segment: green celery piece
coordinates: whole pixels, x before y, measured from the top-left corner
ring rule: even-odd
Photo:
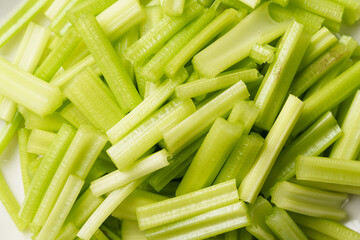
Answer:
[[[177,196],[192,192],[212,185],[213,182],[220,171],[224,163],[231,152],[234,146],[242,134],[243,126],[241,123],[230,123],[222,118],[217,118],[213,124],[201,145],[176,191]]]
[[[88,219],[77,234],[77,238],[78,237],[85,240],[89,240],[96,231],[100,226],[111,214],[124,200],[130,194],[146,179],[144,177],[137,180],[110,193],[100,205],[93,213]]]
[[[275,207],[274,209],[273,207],[273,212],[264,219],[266,223],[272,231],[276,234],[279,239],[284,240],[290,239],[299,240],[305,240],[309,239],[306,236],[296,224],[293,219],[289,216],[285,210]]]
[[[162,6],[164,13],[168,16],[174,17],[179,16],[181,16],[184,10],[185,4],[185,0],[164,0]]]
[[[122,235],[122,239],[137,240],[147,240],[147,239],[144,232],[140,231],[137,222],[134,220],[128,220],[124,219],[122,222],[121,229]]]
[[[105,132],[114,126],[120,119],[124,117],[124,114],[113,98],[107,86],[89,69],[86,69],[74,77],[72,81],[67,84],[63,92],[85,117],[96,127]]]
[[[331,31],[335,33],[339,33],[340,31],[341,24],[340,22],[332,21],[334,20],[325,19],[323,25],[324,26],[326,27]]]
[[[70,1],[71,0],[55,0],[45,9],[44,14],[45,16],[52,21],[56,18],[56,17],[66,6]]]
[[[255,43],[262,44],[270,42],[283,34],[288,24],[287,22],[281,23],[276,22],[270,17],[268,9],[269,3],[263,4],[242,20],[233,28],[222,37],[194,56],[193,61],[194,69],[202,75],[209,78],[215,76],[246,57],[247,57],[252,47]],[[253,28],[254,25],[258,26],[257,28]]]
[[[148,81],[146,81],[145,90],[144,96],[143,98],[145,99],[149,97],[159,86],[161,82],[159,81],[155,83]]]
[[[276,162],[263,186],[262,191],[268,197],[270,188],[277,182],[288,180],[294,176],[295,176],[295,161],[298,155],[316,156],[320,154],[338,139],[342,135],[342,131],[338,125],[335,118],[332,116],[331,112],[326,112],[322,117],[291,143],[282,151],[276,161]]]
[[[233,8],[237,10],[241,10],[243,9],[247,11],[247,12],[251,12],[253,10],[250,7],[241,2],[237,0],[222,0],[222,4],[223,4],[228,7]],[[207,0],[202,0],[205,1]]]
[[[36,173],[39,168],[40,164],[44,157],[42,156],[43,157],[38,157],[35,155],[28,166],[27,169],[29,176],[30,180],[32,181]]]
[[[115,229],[112,229],[103,224],[104,225],[100,226],[100,230],[104,232],[106,236],[107,236],[112,240],[120,240],[122,239],[118,236],[119,235],[115,233]]]
[[[28,140],[27,151],[30,153],[34,153],[40,155],[45,155],[45,154],[48,150],[51,144],[54,140],[56,136],[56,134],[52,132],[45,131],[37,129],[33,129],[30,135]]]
[[[260,75],[257,69],[241,69],[241,70],[226,72],[217,76],[213,78],[202,78],[195,81],[185,83],[178,86],[175,89],[176,96],[181,99],[194,98],[202,95],[229,87],[240,81],[240,80],[246,83],[254,81],[258,79]]]
[[[265,222],[265,218],[271,214],[272,214],[273,210],[272,205],[265,199],[261,196],[258,196],[256,200],[253,204],[248,205],[250,218],[251,218],[251,225],[250,225],[246,227],[246,231],[250,233],[254,236],[259,239],[268,240],[275,240],[276,238],[274,234],[270,229]]]
[[[246,175],[239,188],[239,194],[240,198],[247,202],[252,203],[256,200],[256,197],[259,193],[274,164],[275,161],[289,136],[301,113],[304,104],[297,98],[291,95],[290,94],[278,117],[265,139],[262,147],[256,157],[256,159],[252,167]]]
[[[250,58],[254,59],[257,64],[272,63],[274,59],[274,52],[272,48],[268,48],[268,47],[257,44],[255,44],[251,49],[249,55]]]
[[[118,103],[124,112],[128,112],[137,106],[141,102],[141,98],[131,80],[125,68],[121,64],[121,60],[102,29],[96,18],[88,14],[83,14],[73,22],[75,27],[89,49],[106,80]]]
[[[17,111],[14,117],[11,122],[7,122],[1,127],[0,132],[0,155],[2,154],[12,139],[16,133],[16,132],[23,121],[23,118],[21,114]]]
[[[252,166],[259,151],[263,144],[264,140],[261,136],[256,133],[251,132],[250,135],[243,135],[236,144],[232,151],[221,170],[215,179],[214,184],[220,183],[235,178],[237,183],[237,187],[239,187],[242,181]]]
[[[90,125],[90,122],[73,103],[71,103],[69,104],[61,110],[60,114],[61,116],[75,127],[79,129],[80,125]]]
[[[304,29],[303,25],[296,22],[292,22],[287,29],[284,36],[283,36],[278,50],[276,53],[274,61],[271,63],[267,72],[254,99],[255,104],[260,110],[259,115],[254,125],[265,130],[270,130],[288,94],[289,89],[295,74],[308,44],[309,37]]]
[[[35,155],[27,152],[27,145],[30,132],[31,131],[25,128],[20,128],[18,131],[18,140],[19,150],[20,164],[22,179],[25,195],[26,195],[30,186],[31,180],[27,169],[32,159],[34,159]]]
[[[338,109],[336,113],[336,117],[337,121],[340,126],[344,124],[344,121],[352,103],[354,99],[357,92],[354,94],[353,94],[350,96],[348,98],[338,105]],[[353,60],[348,60],[351,61]]]
[[[259,0],[240,0],[238,1],[244,4],[253,9],[254,9],[258,6],[256,5],[259,5],[261,1]]]
[[[38,13],[42,10],[45,5],[50,1],[48,0],[27,0],[11,17],[0,26],[0,47],[1,47],[6,43],[18,32]]]
[[[137,221],[136,212],[136,208],[146,205],[161,201],[168,199],[168,198],[162,195],[157,194],[150,192],[138,189],[137,189],[132,193],[116,208],[112,214],[112,216],[123,221],[125,220],[136,221]]]
[[[79,16],[85,13],[89,13],[96,16],[104,11],[117,1],[115,0],[89,0],[85,1],[79,1],[72,7],[68,10],[72,15]]]
[[[145,230],[146,237],[151,240],[154,239],[162,240],[198,239],[202,239],[220,234],[237,229],[238,228],[246,226],[250,224],[250,220],[247,208],[244,202],[238,202],[233,204],[219,208],[191,217],[175,222]]]
[[[58,240],[62,240],[75,239],[78,231],[78,229],[73,223],[69,223],[61,229],[57,237],[55,238]]]
[[[344,7],[340,4],[334,1],[328,0],[315,0],[317,1],[311,0],[292,0],[291,2],[295,5],[306,10],[325,18],[337,22],[341,22],[344,10]]]
[[[343,203],[348,197],[348,195],[344,193],[338,193],[321,190],[310,187],[307,187],[284,181],[286,182],[280,182],[275,185],[271,192],[271,200],[277,207],[282,208],[289,211],[303,214],[316,217],[321,217],[336,220],[341,220],[346,218],[347,214],[341,207]]]
[[[163,18],[159,23],[136,42],[130,47],[126,50],[125,55],[126,58],[136,65],[143,63],[146,59],[159,50],[164,44],[193,19],[199,15],[205,9],[195,0],[190,0],[186,5],[184,11],[182,15],[177,17]]]
[[[360,239],[360,234],[346,227],[342,224],[341,223],[325,219],[317,218],[303,215],[299,214],[291,213],[291,216],[300,227],[305,227],[312,230],[319,232],[329,237],[325,239],[335,239],[339,240],[348,239],[352,239],[356,240]]]
[[[51,114],[44,117],[41,117],[34,113],[28,110],[23,107],[19,107],[19,111],[23,116],[25,120],[25,127],[28,129],[40,129],[46,131],[57,132],[61,128],[64,123],[66,123],[65,119],[57,112],[55,112]]]
[[[360,115],[358,110],[360,106],[360,91],[357,91],[353,99],[350,107],[343,122],[341,127],[343,134],[339,139],[334,145],[330,153],[329,158],[335,158],[351,160],[356,159],[360,151],[360,145],[358,141],[358,137],[360,132]]]
[[[35,240],[55,240],[60,230],[76,199],[84,183],[83,179],[75,175],[70,175],[65,184],[63,189],[60,194],[49,216],[41,230],[37,236]]]
[[[106,151],[119,170],[123,170],[130,166],[133,162],[139,158],[148,150],[161,140],[163,137],[162,132],[167,129],[172,128],[195,111],[195,106],[191,100],[187,100],[183,101],[178,99],[175,99],[147,118],[137,127],[113,146]]]
[[[226,206],[238,202],[238,196],[236,189],[235,180],[231,180],[226,182],[183,195],[177,197],[140,207],[137,208],[137,216],[140,230],[150,229],[156,227],[166,224],[173,223],[182,220]]]
[[[259,110],[255,105],[253,101],[241,101],[235,105],[232,110],[228,118],[229,123],[241,122],[244,126],[243,135],[248,135],[259,113]]]
[[[97,229],[93,235],[94,236],[90,239],[101,240],[110,240],[103,232],[100,228],[98,229]]]
[[[155,5],[153,6],[146,6],[145,9],[145,13],[146,17],[144,21],[141,23],[140,24],[140,34],[141,38],[143,36],[155,26],[160,22],[163,17],[163,13],[162,8],[160,5]]]
[[[360,17],[359,8],[360,10],[360,4],[358,1],[354,0],[336,0],[334,1],[344,6],[345,7],[343,17],[344,22],[350,25],[354,24]]]
[[[137,106],[128,114],[107,131],[107,135],[112,143],[115,143],[122,139],[127,134],[153,112],[161,106],[170,96],[174,91],[176,86],[180,84],[185,81],[188,76],[188,74],[184,68],[174,79],[167,79],[159,86],[154,91],[150,96],[143,101]]]
[[[328,183],[322,182],[308,181],[302,180],[298,180],[294,178],[293,178],[289,180],[290,182],[306,186],[312,187],[317,189],[330,191],[337,192],[347,193],[356,195],[360,195],[360,187],[358,186],[347,185]]]
[[[145,97],[146,86],[147,82],[146,78],[142,75],[142,68],[145,66],[134,65],[134,73],[136,80],[137,88],[141,97],[144,99]]]
[[[167,131],[164,131],[164,139],[167,149],[170,153],[174,153],[182,149],[188,145],[205,132],[215,120],[216,118],[221,116],[227,113],[234,106],[237,101],[245,99],[249,96],[245,84],[241,81],[240,81],[231,87],[226,90],[204,105],[191,115],[188,117],[175,127]]]

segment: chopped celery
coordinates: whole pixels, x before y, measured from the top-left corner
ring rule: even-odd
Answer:
[[[360,6],[360,2],[355,0],[336,0],[334,1],[344,6],[345,7],[343,17],[343,21],[344,19],[346,23],[351,25],[355,23],[360,17],[360,11],[359,13]]]
[[[181,16],[184,10],[185,0],[166,0],[162,1],[164,2],[162,7],[165,14],[169,16],[175,17],[176,16]]]
[[[73,103],[71,103],[69,104],[61,110],[60,115],[75,127],[79,129],[80,125],[90,125],[90,122]]]
[[[22,128],[18,130],[18,140],[19,150],[20,164],[22,179],[25,194],[27,194],[31,181],[29,174],[27,169],[30,162],[34,157],[34,154],[31,154],[27,152],[27,145],[30,132],[27,128]]]
[[[25,120],[25,127],[28,129],[40,129],[46,131],[57,132],[62,126],[62,125],[67,122],[62,118],[58,112],[55,112],[51,114],[44,117],[41,117],[34,113],[22,107],[19,107],[19,110],[23,116]]]
[[[240,2],[248,6],[253,9],[259,4],[260,4],[261,1],[259,0],[237,0]]]
[[[123,220],[122,223],[121,227],[122,231],[122,238],[128,240],[147,240],[147,239],[144,232],[140,231],[138,225],[136,221],[128,220]]]
[[[33,129],[29,137],[28,141],[27,150],[29,153],[33,153],[41,155],[45,155],[51,144],[54,140],[57,134],[50,132],[37,129]]]
[[[0,130],[0,154],[2,154],[12,139],[16,133],[16,132],[23,121],[23,118],[21,114],[17,111],[14,117],[11,122],[8,122],[3,125]]]
[[[289,180],[290,182],[306,186],[312,187],[317,189],[330,191],[337,192],[350,193],[348,194],[360,195],[360,188],[359,186],[347,185],[337,184],[321,182],[309,181],[302,180],[298,180],[294,178],[293,178]]]
[[[253,101],[242,101],[238,103],[237,103],[232,110],[227,120],[231,123],[237,122],[241,122],[244,126],[243,134],[245,135],[249,134],[250,131],[259,113],[259,110],[255,105]]]
[[[155,26],[160,22],[163,17],[163,13],[162,8],[160,5],[157,5],[153,6],[146,6],[145,9],[145,13],[146,17],[144,22],[140,23],[140,35],[141,37],[145,35],[148,32]]]
[[[58,240],[62,240],[75,239],[78,231],[78,229],[73,223],[69,223],[61,229],[56,239]]]
[[[268,47],[257,44],[255,44],[251,49],[249,55],[250,58],[254,59],[257,64],[270,63],[272,63],[274,59],[274,53],[273,49],[268,48]]]
[[[55,0],[49,5],[51,6],[47,7],[44,13],[44,15],[48,18],[53,21],[56,17],[66,6],[70,1],[71,0]]]

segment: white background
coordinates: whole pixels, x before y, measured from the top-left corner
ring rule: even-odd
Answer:
[[[0,169],[19,203],[21,203],[24,197],[21,176],[18,152],[16,139],[13,139],[8,147],[0,157]],[[2,205],[0,203],[0,240],[21,240],[30,239],[30,232],[20,233]],[[349,213],[349,221],[345,224],[349,227],[359,232],[360,232],[360,197],[353,197],[351,201],[347,204],[346,208]],[[2,22],[13,12],[16,7],[22,0],[0,0],[0,22]],[[360,22],[355,26],[342,28],[342,32],[355,37],[360,43]],[[7,44],[0,50],[0,54],[7,57],[12,55],[14,51],[12,44]],[[21,31],[16,38],[20,38],[23,33]],[[3,124],[0,119],[0,127]]]

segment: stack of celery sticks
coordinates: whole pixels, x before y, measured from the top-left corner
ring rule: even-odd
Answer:
[[[0,130],[0,155],[13,137],[17,135],[20,157],[20,163],[25,199],[18,203],[0,172],[0,200],[20,231],[31,231],[33,240],[109,239],[140,240],[235,239],[286,240],[321,239],[360,240],[360,234],[342,225],[348,216],[343,206],[352,195],[360,195],[360,120],[360,46],[352,37],[338,34],[341,24],[353,24],[360,19],[360,0],[117,0],[27,0],[0,28],[0,47],[7,46],[22,29],[24,33],[13,60],[0,57],[0,118],[6,122]],[[38,21],[46,16],[48,22]]]

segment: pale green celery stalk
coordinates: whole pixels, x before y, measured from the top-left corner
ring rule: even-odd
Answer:
[[[21,7],[20,7],[15,11],[14,11],[12,16],[0,26],[0,47],[1,47],[7,42],[18,32],[38,13],[42,10],[42,8],[50,1],[48,0],[27,0],[27,1],[23,3]]]
[[[243,131],[243,135],[248,135],[259,113],[259,110],[255,105],[253,101],[241,101],[235,105],[232,110],[227,120],[231,123],[240,122],[242,123],[244,127]]]
[[[128,114],[118,122],[111,128],[106,132],[109,139],[112,143],[115,143],[122,139],[127,134],[153,112],[159,108],[170,96],[174,91],[176,86],[180,84],[185,81],[188,76],[188,74],[184,68],[175,78],[165,80],[161,85],[156,88],[153,93],[149,96],[137,106]]]
[[[327,112],[317,121],[285,148],[280,154],[276,161],[276,162],[263,186],[262,191],[268,197],[270,188],[277,182],[288,180],[294,176],[295,176],[295,160],[298,155],[317,156],[325,150],[341,136],[342,132],[331,112]]]
[[[251,12],[253,10],[250,7],[243,3],[238,0],[222,0],[222,2],[225,6],[236,9],[237,10],[241,10],[243,9],[247,11],[247,12]],[[198,2],[203,1],[205,2],[209,0],[201,0]]]
[[[293,178],[289,180],[290,182],[295,183],[300,185],[312,187],[317,189],[330,191],[337,192],[347,193],[356,195],[360,195],[360,188],[359,186],[347,185],[337,184],[321,182],[311,181],[302,180],[298,180],[294,178]]]
[[[93,213],[88,219],[77,234],[77,238],[78,237],[85,240],[89,240],[99,227],[124,200],[128,196],[146,179],[144,177],[137,180],[110,193],[100,205]]]
[[[51,114],[44,117],[41,117],[34,113],[22,107],[19,107],[19,111],[23,116],[25,120],[25,127],[28,129],[40,129],[46,131],[57,132],[66,121],[62,117],[58,112],[55,112]]]
[[[326,219],[341,220],[346,218],[347,214],[341,207],[344,202],[348,197],[348,195],[344,193],[338,193],[322,190],[316,189],[311,187],[307,187],[284,181],[286,182],[280,182],[275,185],[271,192],[271,201],[278,207],[292,212],[296,212],[310,216],[328,218]]]
[[[0,132],[0,154],[2,154],[12,139],[16,133],[16,132],[23,121],[23,118],[21,114],[17,111],[15,114],[15,115],[11,122],[7,122],[1,127]]]
[[[162,6],[162,8],[165,14],[172,17],[181,16],[184,10],[185,4],[185,0],[164,0]]]
[[[337,42],[337,39],[335,35],[325,27],[322,27],[321,29],[314,34],[311,38],[308,46],[305,52],[303,59],[302,59],[299,67],[298,70],[299,71],[303,69],[311,63],[318,57],[323,53],[330,47]]]
[[[143,66],[138,65],[134,65],[134,73],[136,80],[137,88],[141,97],[144,99],[145,98],[146,84],[147,80],[146,79],[142,74],[142,70]]]
[[[170,153],[174,153],[182,149],[193,142],[197,138],[206,132],[217,117],[220,117],[230,111],[231,108],[240,100],[246,99],[249,95],[248,91],[247,93],[246,85],[241,81],[240,81],[214,98],[204,105],[191,115],[184,120],[179,124],[173,128],[164,132],[164,139],[167,149]]]
[[[49,19],[52,21],[56,18],[59,13],[63,10],[70,1],[71,0],[54,0],[50,5],[44,12],[44,15]]]
[[[204,139],[203,137],[193,143],[177,154],[173,156],[169,159],[169,166],[166,167],[156,172],[150,176],[147,181],[158,193],[162,189],[173,179],[174,179],[177,174],[182,168],[186,169],[186,168],[191,162],[194,157],[195,152],[199,149]]]
[[[295,75],[308,43],[309,38],[308,34],[304,29],[303,25],[293,21],[289,26],[281,40],[279,48],[276,53],[274,61],[270,65],[256,95],[254,100],[255,104],[260,110],[259,115],[254,125],[265,130],[270,130],[285,100],[288,95],[288,91]]]
[[[91,238],[91,240],[110,240],[103,232],[99,227],[95,232]]]
[[[344,10],[344,7],[340,4],[334,1],[328,0],[319,0],[315,1],[311,0],[292,0],[291,2],[295,5],[308,11],[318,15],[327,19],[332,20],[336,22],[341,22]]]
[[[76,199],[85,181],[82,178],[75,175],[70,175],[67,180],[59,196],[46,221],[38,235],[37,234],[36,240],[55,240],[66,218],[75,202]]]
[[[36,173],[39,168],[41,162],[44,158],[43,156],[39,157],[36,155],[35,155],[29,164],[27,169],[28,171],[29,176],[31,181],[33,180]]]
[[[168,199],[168,198],[162,195],[157,194],[150,192],[142,190],[138,188],[132,193],[113,211],[112,216],[118,219],[122,220],[126,220],[137,221],[136,210],[138,207],[150,204]]]
[[[260,150],[252,167],[243,180],[239,188],[239,192],[240,198],[250,203],[254,202],[271,170],[275,161],[288,138],[300,115],[304,104],[297,98],[291,95],[290,94],[278,117],[265,139],[262,147]]]
[[[129,220],[125,220],[125,218],[122,222],[121,228],[122,234],[122,239],[133,240],[147,240],[145,233],[139,230],[138,223],[135,221]]]
[[[240,2],[244,4],[252,9],[254,9],[259,5],[261,1],[259,0],[237,0]]]
[[[59,131],[56,137],[42,160],[40,165],[30,185],[28,193],[26,195],[19,214],[20,218],[27,222],[32,222],[33,219],[40,204],[51,179],[55,175],[56,170],[59,165],[75,134],[75,130],[69,125],[65,124]]]
[[[177,17],[164,18],[154,27],[136,42],[132,46],[127,49],[124,56],[134,64],[137,65],[142,63],[153,54],[157,52],[165,43],[194,18],[201,14],[204,9],[196,0],[190,0],[186,5],[184,11],[182,15]]]
[[[154,227],[158,227],[162,225],[172,223],[204,213],[238,202],[238,195],[236,191],[236,187],[235,180],[231,180],[226,182],[206,188],[187,194],[166,200],[136,208],[137,210],[137,216],[140,230],[150,229]]]
[[[326,27],[331,31],[335,33],[339,33],[341,25],[341,23],[339,22],[334,21],[327,19],[325,19],[323,25],[324,26]]]
[[[56,136],[56,134],[52,132],[45,131],[37,129],[33,129],[30,135],[28,140],[27,151],[30,153],[32,153],[40,155],[45,155]]]
[[[148,98],[159,86],[161,82],[162,81],[159,81],[155,83],[148,81],[146,81],[145,91],[144,95],[144,99]]]
[[[93,164],[106,142],[106,138],[96,130],[89,126],[81,126],[76,133],[76,134],[68,148],[57,169],[51,181],[47,181],[48,185],[46,192],[43,192],[44,196],[39,207],[33,220],[33,224],[37,227],[41,227],[46,221],[66,181],[70,174],[74,174],[83,179],[85,179]]]
[[[360,239],[360,234],[348,228],[342,224],[338,222],[325,219],[318,218],[297,214],[291,213],[291,216],[300,227],[305,227],[314,230],[323,234],[329,238],[325,238],[328,239],[332,238],[338,240],[349,239]]]
[[[285,210],[275,207],[274,209],[273,207],[273,212],[265,218],[265,222],[269,227],[277,236],[280,240],[286,240],[290,239],[299,240],[305,240],[309,239],[306,236],[296,224],[293,219],[289,216]]]
[[[69,223],[61,229],[60,232],[56,238],[58,240],[64,240],[75,239],[76,237],[77,231],[78,233],[78,229],[73,223]]]
[[[25,222],[20,218],[18,216],[19,211],[20,207],[17,201],[3,176],[1,172],[0,173],[0,200],[3,205],[17,227],[20,231],[24,231],[27,227],[27,223]]]
[[[255,44],[251,49],[249,55],[250,58],[254,59],[257,64],[272,63],[274,59],[274,51],[271,49],[261,45],[257,44]]]
[[[262,147],[264,140],[259,134],[254,133],[250,133],[250,135],[243,135],[236,144],[232,151],[221,170],[215,179],[214,184],[220,183],[235,178],[237,183],[237,187],[239,187],[242,181],[252,166],[261,147]]]
[[[358,78],[360,71],[360,62],[358,62],[337,77],[325,85],[315,93],[308,97],[304,102],[304,107],[300,117],[292,133],[293,136],[295,136],[307,128],[307,127],[324,113],[328,111],[337,105],[344,100],[354,92],[360,85],[360,78]]]
[[[238,202],[233,204],[212,210],[202,214],[178,221],[178,222],[168,224],[145,230],[146,237],[151,240],[153,239],[162,240],[178,240],[182,239],[186,240],[193,239],[203,239],[208,237],[215,236],[230,231],[246,226],[250,224],[250,219],[247,208],[244,202]]]
[[[166,150],[162,150],[142,159],[138,160],[125,170],[123,171],[116,170],[92,182],[90,186],[91,191],[97,196],[100,196],[132,182],[133,181],[147,175],[168,165],[167,156],[168,155]]]
[[[288,24],[287,22],[281,23],[276,22],[270,17],[268,9],[269,3],[265,3],[243,19],[243,20],[223,36],[219,39],[193,57],[192,61],[194,66],[195,71],[206,77],[213,77],[248,56],[251,49],[255,43],[262,44],[270,42],[284,33]],[[253,28],[254,24],[258,28]]]
[[[311,236],[312,239],[317,240],[336,240],[336,239],[322,233],[312,229],[302,226],[301,227],[302,231],[307,235],[305,236]]]
[[[195,106],[191,100],[187,100],[183,101],[175,99],[147,118],[136,128],[131,132],[106,151],[115,164],[120,170],[123,170],[130,166],[133,162],[142,156],[143,154],[157,143],[163,139],[163,135],[162,132],[177,125],[195,111]]]
[[[71,103],[61,110],[60,114],[61,116],[75,127],[79,129],[80,125],[90,125],[90,122],[73,103]]]
[[[196,154],[180,184],[176,191],[176,196],[181,195],[201,189],[212,185],[212,184],[232,150],[234,146],[242,134],[243,126],[241,123],[230,123],[222,118],[217,118],[205,138]]]
[[[356,159],[359,153],[360,149],[360,145],[358,139],[360,132],[360,115],[358,110],[360,106],[360,91],[357,91],[352,101],[351,105],[341,126],[342,132],[343,130],[343,135],[339,139],[334,145],[330,153],[329,158],[335,158],[351,160]]]
[[[120,236],[116,233],[115,232],[116,230],[115,229],[111,229],[111,228],[103,224],[104,225],[100,226],[100,230],[104,232],[106,236],[107,236],[112,240],[121,240]]]
[[[251,220],[251,225],[247,226],[246,230],[254,236],[259,239],[268,240],[275,240],[276,238],[274,234],[265,222],[265,218],[273,212],[273,209],[271,204],[265,199],[261,196],[259,195],[256,200],[253,204],[248,205],[249,209],[249,212]]]
[[[124,113],[123,112],[111,96],[108,88],[91,70],[87,68],[74,77],[72,81],[67,84],[64,90],[64,93],[69,99],[88,120],[96,127],[105,132],[114,126],[120,119],[124,117]]]
[[[257,69],[242,69],[223,73],[213,78],[203,78],[177,86],[175,89],[176,96],[181,99],[194,98],[202,95],[229,87],[240,81],[247,83],[252,82],[256,80],[261,76]]]
[[[359,2],[355,0],[336,0],[334,1],[344,6],[345,7],[343,16],[343,20],[348,24],[351,25],[355,23],[360,17],[360,11],[359,13],[360,7],[360,2]]]
[[[121,66],[121,59],[111,44],[110,40],[106,36],[103,30],[95,17],[88,14],[82,14],[78,19],[73,19],[75,27],[89,49],[97,64],[104,76],[118,103],[123,111],[128,112],[135,108],[142,100],[135,87],[126,70],[122,64]]]
[[[162,8],[160,5],[156,5],[154,6],[146,6],[145,9],[145,13],[146,17],[144,21],[141,23],[140,24],[140,34],[141,38],[143,36],[155,26],[160,22],[163,17],[163,13]]]
[[[18,142],[19,148],[20,164],[22,179],[25,194],[27,194],[28,190],[30,186],[31,180],[27,169],[32,159],[34,159],[34,155],[27,152],[27,145],[30,132],[31,131],[25,128],[22,128],[18,130]]]

